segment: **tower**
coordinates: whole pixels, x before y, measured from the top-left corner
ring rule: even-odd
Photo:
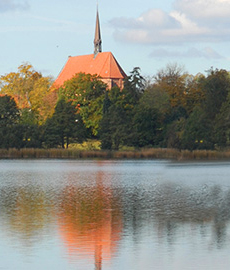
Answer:
[[[94,42],[94,58],[96,57],[98,53],[102,52],[102,48],[101,43],[102,45],[101,34],[100,28],[99,15],[98,10],[97,8],[96,21],[95,35]]]

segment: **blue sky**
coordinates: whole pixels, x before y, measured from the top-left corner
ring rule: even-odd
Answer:
[[[111,51],[127,74],[136,66],[140,67],[144,76],[152,76],[168,64],[176,63],[184,67],[190,74],[203,73],[212,67],[230,70],[230,0],[139,0],[127,1],[121,0],[111,1],[99,0],[99,9],[101,26],[103,51]],[[73,56],[93,53],[93,43],[96,13],[96,0],[13,0],[0,0],[0,23],[1,47],[0,76],[12,71],[16,71],[18,66],[25,62],[32,64],[35,69],[46,76],[50,75],[55,78],[61,70],[69,55]]]

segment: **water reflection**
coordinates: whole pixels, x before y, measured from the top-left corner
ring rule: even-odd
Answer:
[[[1,234],[8,241],[17,238],[24,248],[34,245],[42,241],[41,247],[45,247],[47,240],[57,235],[73,265],[82,259],[94,265],[94,270],[105,269],[122,269],[108,265],[122,260],[122,253],[127,255],[134,254],[133,258],[132,269],[140,269],[135,265],[143,248],[146,253],[156,245],[163,245],[175,253],[180,243],[191,244],[196,237],[202,243],[195,248],[201,253],[210,249],[219,250],[230,249],[229,234],[230,226],[230,187],[217,182],[202,182],[195,185],[185,182],[181,179],[169,181],[163,173],[160,179],[159,174],[156,176],[137,169],[134,162],[132,169],[127,173],[122,164],[103,162],[94,162],[85,166],[77,164],[69,164],[60,177],[60,172],[55,173],[44,172],[17,174],[11,174],[11,180],[0,172],[0,216]],[[164,251],[161,255],[162,260],[170,254]],[[156,258],[149,259],[151,265]],[[88,269],[84,264],[84,269]]]
[[[230,190],[221,190],[220,186],[202,186],[195,190],[188,187],[180,187],[170,184],[160,186],[154,197],[153,202],[153,215],[159,224],[160,229],[165,228],[167,235],[176,235],[176,224],[184,223],[188,223],[192,225],[201,224],[212,224],[212,226],[214,241],[219,248],[224,244],[226,232],[226,226],[230,219],[230,213],[229,209],[230,205]]]
[[[0,209],[2,226],[9,232],[12,236],[20,238],[23,243],[28,246],[35,242],[40,240],[41,231],[48,229],[48,224],[50,226],[53,215],[53,203],[47,195],[43,190],[37,187],[33,186],[17,187],[11,186],[9,187],[4,187],[0,189]]]
[[[95,269],[101,269],[102,261],[110,260],[116,250],[118,242],[119,242],[122,229],[122,215],[120,199],[113,191],[108,184],[108,179],[103,172],[99,171],[96,175],[96,184],[89,187],[77,187],[72,184],[66,186],[60,197],[59,222],[59,229],[63,240],[68,248],[70,256],[79,256],[80,253],[83,256],[94,256],[95,264]],[[105,181],[107,185],[103,185]]]
[[[212,224],[212,228],[217,246],[220,247],[226,239],[226,228],[230,219],[230,189],[222,190],[220,186],[216,185],[212,186],[199,186],[195,189],[188,186],[179,186],[174,183],[167,183],[165,184],[160,184],[146,191],[137,188],[133,190],[130,196],[126,197],[124,196],[125,199],[123,207],[125,224],[129,226],[129,230],[133,230],[134,235],[138,235],[138,228],[142,228],[146,222],[149,224],[153,224],[154,229],[158,230],[158,234],[160,238],[163,236],[168,237],[169,244],[177,233],[177,229],[178,225],[187,223],[193,226],[197,224]]]

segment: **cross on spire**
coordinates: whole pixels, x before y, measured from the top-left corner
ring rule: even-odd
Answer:
[[[94,58],[96,57],[98,53],[102,52],[102,48],[101,43],[102,45],[101,35],[100,26],[99,17],[98,8],[97,6],[96,22],[95,34],[94,43]]]

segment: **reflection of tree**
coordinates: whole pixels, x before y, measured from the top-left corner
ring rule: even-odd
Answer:
[[[88,257],[94,253],[95,269],[101,269],[103,259],[104,260],[109,260],[116,249],[117,243],[119,241],[122,228],[122,219],[119,198],[115,196],[109,187],[106,187],[103,182],[104,174],[99,171],[97,175],[96,184],[89,187],[81,187],[81,188],[70,185],[66,187],[61,196],[61,203],[59,215],[60,217],[60,232],[69,250],[69,254],[73,256],[79,254]]]
[[[133,230],[135,236],[134,241],[137,236],[145,224],[155,224],[158,231],[159,237],[166,236],[169,244],[172,244],[179,229],[180,224],[212,224],[214,238],[214,242],[220,247],[225,239],[227,223],[230,221],[230,214],[229,210],[230,206],[230,190],[223,190],[218,186],[197,186],[193,188],[183,185],[179,186],[173,183],[168,183],[148,188],[142,187],[135,188],[124,197],[124,203],[123,207],[124,211],[124,224],[129,227],[129,231]]]
[[[4,188],[0,190],[0,203],[1,219],[8,222],[8,226],[10,230],[16,232],[21,236],[23,240],[28,241],[32,240],[34,236],[37,237],[39,232],[44,229],[50,222],[52,210],[52,203],[44,191],[36,187],[28,186],[20,187]]]

